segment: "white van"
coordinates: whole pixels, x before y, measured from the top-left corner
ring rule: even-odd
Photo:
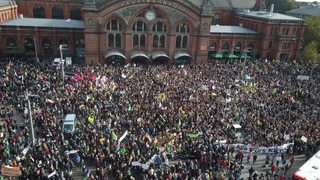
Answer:
[[[240,124],[233,124],[231,128],[234,132],[234,133],[238,140],[242,139],[242,128]]]
[[[76,114],[67,114],[63,122],[62,132],[65,133],[73,133],[75,130],[77,121]]]
[[[60,58],[55,58],[52,63],[53,66],[60,66],[61,62],[62,63]]]

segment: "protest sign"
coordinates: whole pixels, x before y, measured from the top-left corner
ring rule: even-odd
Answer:
[[[3,165],[2,166],[1,172],[3,176],[14,177],[18,177],[22,175],[22,173],[20,167],[14,167]]]

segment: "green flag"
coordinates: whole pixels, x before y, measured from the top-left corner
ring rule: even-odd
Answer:
[[[94,121],[94,118],[90,116],[88,117],[88,121],[91,125]]]
[[[90,100],[90,99],[94,100],[93,96],[91,95],[87,95],[86,97],[86,101]]]
[[[180,127],[182,124],[181,119],[179,119],[178,126]]]
[[[117,135],[114,133],[114,130],[111,134],[113,140],[117,141],[118,139]]]
[[[200,135],[198,134],[189,134],[187,135],[191,138],[196,138]]]
[[[120,152],[122,155],[125,155],[127,151],[125,147],[123,147]]]
[[[277,88],[273,88],[271,92],[273,95],[277,93]]]

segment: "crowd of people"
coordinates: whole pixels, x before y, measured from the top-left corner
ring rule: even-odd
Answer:
[[[21,168],[21,179],[73,179],[73,171],[76,167],[83,172],[83,176],[89,179],[108,179],[113,176],[119,179],[241,179],[242,160],[233,158],[240,152],[229,144],[239,143],[265,147],[278,146],[288,143],[295,143],[291,153],[307,153],[311,155],[317,151],[320,146],[319,120],[320,114],[320,74],[319,67],[311,63],[291,61],[263,60],[243,62],[237,61],[226,63],[218,61],[214,64],[169,66],[147,66],[132,64],[121,66],[111,66],[101,65],[83,66],[71,65],[64,68],[69,74],[63,80],[60,67],[34,62],[25,58],[1,58],[0,95],[4,106],[16,110],[21,109],[22,114],[29,113],[24,98],[26,90],[35,97],[30,97],[35,140],[33,139],[28,117],[24,116],[27,125],[19,126],[18,120],[13,118],[11,113],[2,117],[0,152],[2,164]],[[74,132],[67,133],[62,130],[63,118],[68,114],[76,114],[78,121]],[[242,128],[240,137],[235,135],[232,124],[239,124]],[[297,79],[298,75],[307,75],[310,79],[302,80]],[[95,167],[94,171],[90,171],[90,166]],[[270,178],[275,174],[267,174]],[[304,142],[301,137],[307,138]],[[264,176],[260,179],[268,179]]]

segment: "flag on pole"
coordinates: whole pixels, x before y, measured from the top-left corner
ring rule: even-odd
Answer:
[[[118,143],[119,145],[121,142],[128,134],[129,133],[127,129],[124,134],[119,138]]]
[[[114,131],[111,133],[111,135],[113,140],[117,141],[118,139],[118,138]]]

